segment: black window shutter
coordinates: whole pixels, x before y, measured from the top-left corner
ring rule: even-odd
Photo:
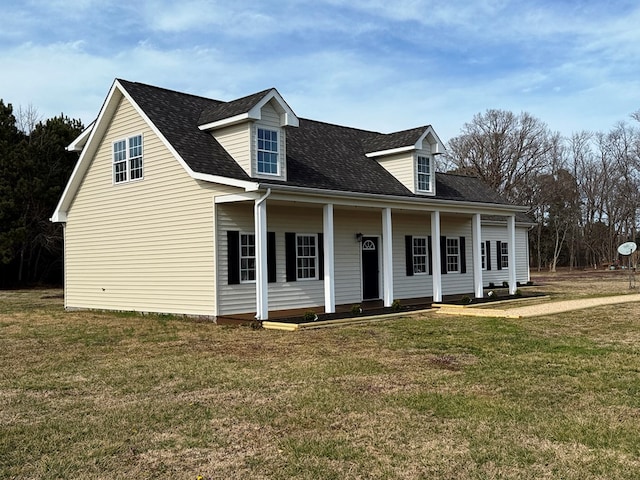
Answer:
[[[414,276],[413,257],[413,237],[408,234],[405,238],[405,247],[406,269],[406,276]]]
[[[319,280],[324,280],[324,252],[323,233],[317,233],[317,243],[318,241],[317,249],[318,255],[317,253],[318,265],[318,276]]]
[[[228,277],[228,284],[231,285],[240,283],[240,248],[239,231],[227,231],[227,249],[228,253],[227,257]]]
[[[275,232],[267,232],[267,261],[268,283],[276,283],[276,236]]]
[[[491,243],[488,239],[485,243],[485,256],[486,270],[490,271],[491,269]]]
[[[289,282],[296,281],[297,276],[296,273],[296,238],[295,233],[287,232],[285,235],[285,243],[286,277],[286,281]]]
[[[432,253],[432,237],[428,235],[428,271],[429,275],[433,275]]]
[[[497,270],[502,270],[502,261],[501,254],[502,250],[501,245],[501,241],[497,240],[499,241],[496,241],[497,265]]]
[[[459,241],[460,257],[460,273],[464,274],[467,271],[466,266],[466,258],[465,241],[465,237],[460,237]]]
[[[443,274],[447,274],[447,251],[446,247],[447,245],[446,240],[446,236],[442,236],[440,237],[441,269],[441,273]]]

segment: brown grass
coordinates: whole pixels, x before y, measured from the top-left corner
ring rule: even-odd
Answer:
[[[638,478],[640,448],[637,439],[640,432],[639,307],[638,303],[522,320],[425,315],[354,326],[289,333],[212,325],[178,318],[90,312],[64,312],[55,291],[0,292],[0,478],[197,478],[341,479],[490,478]],[[629,278],[612,271],[595,276],[561,274],[539,277],[537,288],[559,298],[626,293]]]

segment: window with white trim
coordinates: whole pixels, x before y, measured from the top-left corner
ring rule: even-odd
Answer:
[[[317,235],[313,234],[296,234],[296,272],[297,280],[314,279],[318,279],[317,262]]]
[[[428,248],[427,237],[413,237],[413,274],[424,274],[428,272]]]
[[[460,266],[460,258],[459,239],[454,237],[446,237],[446,257],[447,273],[455,273],[459,272]]]
[[[122,183],[143,178],[143,139],[141,134],[113,142],[113,183]]]
[[[255,247],[255,234],[246,234],[240,233],[240,283],[248,283],[255,282],[256,278]]]
[[[484,242],[483,242],[480,244],[481,248],[481,266],[482,270],[486,270],[486,246]]]
[[[430,157],[418,155],[416,161],[417,190],[421,192],[432,192],[432,187],[431,163],[430,161]]]
[[[279,171],[278,131],[276,131],[262,128],[257,128],[257,173],[260,174],[279,175]]]
[[[509,261],[508,248],[508,243],[506,242],[502,242],[501,245],[500,259],[502,268],[508,268]]]

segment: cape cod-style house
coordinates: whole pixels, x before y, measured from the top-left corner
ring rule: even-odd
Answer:
[[[274,312],[302,308],[331,313],[338,307],[378,299],[385,305],[419,298],[440,302],[445,295],[462,293],[481,298],[487,285],[507,283],[512,294],[518,282],[529,281],[528,222],[522,207],[509,204],[476,178],[435,172],[433,159],[445,149],[431,125],[385,134],[299,118],[275,88],[232,101],[220,101],[133,82],[116,79],[95,121],[67,148],[79,152],[79,159],[51,220],[64,224],[65,307],[184,314],[215,318],[235,314],[251,314],[264,321]]]

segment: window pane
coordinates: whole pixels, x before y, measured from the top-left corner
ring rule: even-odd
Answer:
[[[417,186],[418,190],[423,191],[431,191],[430,158],[422,156],[417,156],[417,164],[416,168],[417,172]]]
[[[277,174],[278,172],[278,152],[277,131],[273,131],[264,129],[258,129],[257,156],[257,167],[258,173]]]
[[[316,277],[316,264],[317,260],[316,255],[316,235],[298,235],[296,238],[296,256],[297,278],[300,279],[312,279]]]
[[[446,238],[446,248],[447,272],[459,272],[459,242],[458,238]]]
[[[255,281],[256,277],[255,243],[255,234],[240,234],[240,272],[241,282],[251,282]]]
[[[427,273],[427,239],[424,237],[413,237],[413,267],[414,273]]]

